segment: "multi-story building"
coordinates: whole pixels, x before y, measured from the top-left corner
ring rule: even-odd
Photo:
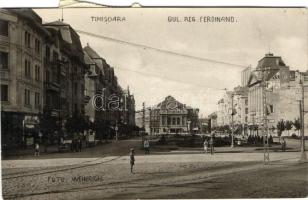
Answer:
[[[124,99],[123,106],[123,122],[126,124],[133,126],[135,126],[135,100],[133,95],[131,94],[130,93],[129,87],[127,87],[127,89],[123,91],[123,101]]]
[[[32,9],[0,9],[0,61],[1,83],[1,108],[2,138],[3,144],[11,145],[32,144],[37,140],[49,142],[58,140],[69,131],[66,126],[68,121],[76,116],[84,122],[86,114],[92,122],[99,116],[114,126],[118,124],[125,124],[133,126],[135,122],[134,112],[135,106],[134,96],[129,91],[123,91],[119,85],[113,69],[89,46],[82,48],[79,36],[70,25],[60,21],[42,24],[42,20]],[[107,106],[103,113],[94,109],[90,110],[89,100],[95,94],[103,94],[106,101],[114,101],[117,97],[122,109],[112,109]],[[85,113],[85,106],[88,111]]]
[[[239,86],[230,91],[226,91],[226,92],[223,97],[223,98],[218,101],[218,110],[216,114],[216,119],[217,123],[216,126],[220,127],[229,126],[229,128],[233,128],[231,127],[234,126],[234,130],[236,133],[243,134],[247,133],[248,117],[248,88],[244,86]]]
[[[221,98],[218,102],[218,109],[216,113],[217,117],[217,127],[220,127],[225,125],[226,124],[224,120],[226,118],[224,117],[227,113],[226,112],[226,107],[224,98]]]
[[[308,69],[306,72],[302,73],[302,77],[304,89],[304,117],[305,134],[306,135],[308,135]]]
[[[60,40],[55,44],[61,50],[58,52],[54,50],[49,53],[52,53],[52,67],[56,68],[56,74],[52,74],[57,78],[51,80],[54,82],[58,82],[60,89],[60,105],[61,115],[65,118],[70,117],[74,114],[84,114],[84,77],[86,70],[87,65],[85,65],[84,60],[84,55],[79,36],[71,26],[61,21],[57,21],[49,23],[43,25],[50,31],[56,31],[59,35]],[[46,49],[50,48],[47,44]]]
[[[44,45],[47,38],[51,35],[41,24],[42,20],[36,13],[29,9],[8,9],[10,10],[0,9],[0,60],[1,82],[1,97],[2,143],[7,145],[16,144],[33,144],[33,135],[38,136],[39,115],[43,110],[43,92],[44,87],[43,83],[44,61]]]
[[[249,107],[249,125],[256,125],[260,128],[262,127],[264,114],[264,106],[266,106],[266,111],[268,128],[274,130],[277,126],[278,121],[282,120],[287,121],[285,120],[293,121],[299,117],[299,101],[301,96],[300,89],[300,78],[302,73],[295,71],[291,71],[287,65],[283,61],[281,57],[269,53],[259,61],[255,71],[251,75],[248,85],[249,89],[248,97]],[[266,98],[266,104],[263,98],[263,90],[265,90]],[[261,84],[264,79],[265,85]]]
[[[84,52],[84,58],[85,62],[88,66],[88,70],[85,76],[85,116],[89,118],[90,122],[94,123],[98,118],[104,119],[103,118],[103,113],[104,105],[103,98],[102,93],[103,87],[102,82],[103,84],[103,73],[101,69],[99,67],[94,60],[93,61],[85,50]]]
[[[231,125],[232,117],[231,113],[232,109],[232,102],[234,99],[232,100],[232,96],[234,95],[233,91],[226,91],[223,97],[223,98],[218,101],[217,121],[217,125],[220,127],[228,125]],[[233,103],[234,105],[234,102]]]
[[[247,87],[243,87],[237,86],[239,87],[234,88],[233,97],[233,120],[235,131],[242,134],[247,134],[248,130],[248,118],[249,114],[248,101],[248,89]]]
[[[85,90],[87,99],[86,110],[86,114],[90,117],[90,121],[98,120],[105,123],[109,124],[113,129],[117,126],[128,126],[132,127],[135,126],[135,103],[134,96],[130,92],[129,87],[124,91],[118,83],[116,75],[114,73],[114,69],[107,64],[106,60],[99,56],[97,52],[92,49],[88,44],[84,49],[86,62],[90,64],[90,69],[86,77],[86,86]],[[97,108],[93,107],[93,102],[94,101]],[[107,129],[104,131],[108,131]]]
[[[101,92],[102,94],[105,98],[105,108],[103,111],[103,119],[109,121],[114,126],[119,122],[121,121],[121,112],[117,109],[112,108],[117,105],[112,104],[112,101],[117,100],[121,100],[118,98],[122,97],[123,92],[120,86],[118,85],[117,78],[114,73],[114,69],[111,67],[109,65],[104,58],[103,58],[88,45],[84,47],[84,51],[87,52],[88,56],[93,60],[101,71],[102,75],[102,80],[103,78],[102,85],[103,87]]]
[[[79,36],[71,26],[61,21],[56,21],[54,22],[44,24],[44,27],[52,34],[52,39],[46,43],[45,72],[45,94],[46,96],[44,108],[44,114],[51,115],[56,121],[58,128],[52,134],[53,137],[57,137],[59,141],[63,137],[69,136],[68,134],[74,132],[75,127],[71,127],[69,131],[66,126],[68,121],[78,118],[83,120],[85,120],[84,115],[85,100],[84,95],[85,73],[87,70],[87,66],[84,61],[84,55]],[[45,134],[53,130],[46,128]]]
[[[252,70],[252,69],[250,66],[248,67],[243,70],[242,69],[241,76],[241,85],[242,87],[246,87],[248,83]]]

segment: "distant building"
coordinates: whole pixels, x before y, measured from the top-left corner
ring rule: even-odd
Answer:
[[[151,134],[151,127],[150,123],[151,113],[151,108],[145,108],[140,110],[139,110],[135,112],[135,122],[136,126],[140,128],[140,129],[144,129],[144,131],[150,134]]]
[[[238,133],[245,134],[249,133],[248,132],[248,119],[249,115],[248,100],[248,88],[246,87],[236,87],[235,89],[234,87],[233,100],[233,106],[234,110],[233,114],[235,129]]]
[[[188,133],[199,132],[199,119],[198,117],[199,109],[192,108],[181,103],[171,96],[167,96],[165,100],[155,106],[151,108],[150,116],[151,122],[150,120],[151,133],[184,133],[184,132]]]
[[[250,75],[251,75],[252,69],[251,67],[248,67],[244,69],[241,73],[241,85],[242,87],[246,87],[248,83]]]
[[[217,118],[217,112],[215,112],[211,113],[208,117],[208,118],[210,122],[209,124],[211,129],[212,130],[218,127]]]
[[[199,128],[200,128],[199,132],[203,134],[205,133],[209,133],[209,129],[210,123],[209,124],[210,119],[208,118],[200,118],[199,121]]]

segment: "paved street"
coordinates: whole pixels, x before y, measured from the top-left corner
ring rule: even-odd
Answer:
[[[297,163],[299,152],[272,152],[270,165],[263,165],[263,153],[218,153],[214,155],[197,153],[191,154],[147,155],[136,155],[135,174],[131,174],[129,168],[129,157],[125,155],[85,158],[65,158],[18,160],[6,160],[2,162],[3,196],[7,199],[73,199],[132,198],[214,198],[285,197],[303,197],[308,195],[308,179],[307,175],[308,164],[301,164]]]
[[[263,165],[263,151],[261,147],[224,147],[215,148],[216,153],[212,155],[203,153],[202,148],[182,148],[174,149],[167,146],[152,146],[150,155],[144,155],[140,138],[135,138],[127,140],[123,140],[85,149],[81,152],[51,153],[36,157],[32,155],[14,156],[2,161],[3,194],[5,199],[67,199],[138,198],[225,198],[278,197],[302,197],[308,195],[308,172],[308,164],[301,164],[297,162],[299,155],[299,140],[288,139],[288,152],[281,152],[279,146],[274,146],[270,153],[270,165]],[[135,175],[130,173],[128,151],[132,146],[136,151]]]
[[[72,152],[70,151],[66,152],[58,153],[56,146],[49,148],[48,153],[41,152],[41,157],[34,157],[33,154],[34,153],[33,149],[23,150],[19,150],[16,154],[16,152],[10,153],[12,154],[4,159],[17,160],[21,159],[25,160],[32,159],[40,159],[63,158],[84,158],[95,157],[118,156],[123,156],[128,154],[130,148],[134,148],[137,155],[140,154],[140,155],[144,154],[142,146],[141,138],[137,137],[138,138],[134,138],[126,140],[119,140],[118,142],[112,141],[106,144],[100,145],[90,148],[83,148],[81,152]],[[180,147],[166,145],[155,146],[151,145],[151,154],[186,154],[203,153],[203,147],[196,148]],[[227,146],[223,147],[216,147],[214,152],[219,153],[234,152],[238,153],[251,152],[261,152],[263,151],[262,147],[253,147],[255,146],[247,147],[236,146],[232,149]],[[287,145],[287,151],[300,151],[300,139],[286,139]],[[281,149],[280,145],[274,145],[271,147],[271,151],[280,151]],[[308,149],[308,140],[306,140],[305,145],[306,149]],[[274,138],[274,142],[279,142],[278,138]]]

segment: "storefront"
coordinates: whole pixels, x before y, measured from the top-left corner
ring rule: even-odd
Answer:
[[[37,114],[20,113],[14,112],[3,112],[2,110],[1,115],[1,136],[3,148],[9,149],[12,148],[19,148],[29,146],[33,144],[34,142],[40,138],[40,123],[39,118]]]

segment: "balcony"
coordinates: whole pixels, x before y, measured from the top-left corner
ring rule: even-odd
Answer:
[[[10,76],[9,78],[9,70],[7,69],[1,69],[0,72],[0,78],[3,80],[9,80]]]
[[[84,99],[84,103],[87,104],[90,102],[91,98],[90,96],[85,96]]]
[[[9,37],[7,36],[0,35],[0,45],[4,46],[8,46],[9,44]]]

